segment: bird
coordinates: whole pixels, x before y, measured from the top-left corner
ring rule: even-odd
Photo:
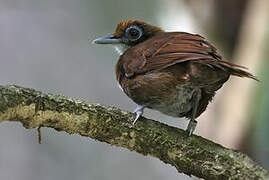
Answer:
[[[137,121],[143,114],[145,108],[156,110],[166,115],[179,118],[184,117],[190,120],[186,130],[188,136],[192,135],[196,127],[197,123],[196,119],[204,112],[216,93],[231,76],[245,77],[259,81],[255,76],[248,72],[244,66],[239,65],[223,60],[222,56],[218,53],[216,48],[203,37],[201,35],[184,32],[167,32],[159,27],[149,24],[140,20],[127,20],[119,23],[116,27],[115,32],[108,36],[98,38],[93,41],[94,44],[110,44],[114,46],[116,50],[120,55],[115,67],[116,75],[116,79],[120,87],[127,96],[138,105],[134,111],[136,115],[132,123],[133,127]]]

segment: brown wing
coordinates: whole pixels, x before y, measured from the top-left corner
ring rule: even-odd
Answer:
[[[121,59],[125,59],[124,68],[127,73],[131,75],[135,73],[146,73],[152,71],[160,70],[175,64],[185,62],[190,60],[195,61],[208,59],[209,60],[220,60],[221,56],[217,53],[215,48],[206,41],[200,36],[182,32],[162,32],[147,40],[133,47],[128,50],[124,54]]]
[[[146,62],[141,72],[146,72],[154,70],[160,70],[175,64],[184,62],[189,61],[199,61],[207,59],[208,60],[220,60],[221,56],[217,53],[215,48],[207,42],[200,36],[187,33],[164,33],[164,35],[168,36],[169,40],[162,44],[160,42],[160,47],[153,53],[151,57],[148,57]],[[162,39],[162,36],[158,37]]]
[[[162,32],[147,40],[146,41],[135,46],[126,51],[120,59],[120,63],[122,63],[122,69],[127,77],[130,77],[136,74],[142,74],[154,72],[164,69],[177,64],[189,61],[205,65],[211,68],[226,71],[228,74],[256,79],[253,75],[243,70],[244,67],[227,62],[222,60],[222,57],[217,53],[216,48],[199,35],[197,35],[181,32]]]

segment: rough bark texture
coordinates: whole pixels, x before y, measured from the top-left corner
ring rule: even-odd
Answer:
[[[268,179],[269,172],[255,163],[247,156],[239,152],[228,149],[203,138],[195,135],[189,138],[186,137],[184,131],[149,119],[143,118],[139,120],[134,128],[129,127],[134,118],[133,114],[113,107],[109,107],[97,104],[91,104],[81,101],[58,95],[46,94],[32,89],[15,86],[0,86],[0,121],[18,121],[22,123],[25,128],[49,127],[59,131],[64,131],[70,134],[78,134],[117,146],[126,148],[144,155],[149,155],[157,158],[164,162],[173,166],[180,172],[190,175],[194,175],[206,179]]]

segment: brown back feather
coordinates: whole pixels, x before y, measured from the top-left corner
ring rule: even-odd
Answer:
[[[202,36],[198,35],[191,34],[183,32],[159,32],[154,36],[139,44],[133,47],[129,48],[121,57],[118,63],[121,67],[121,71],[124,72],[127,77],[130,77],[136,74],[142,74],[154,72],[162,70],[176,64],[182,63],[190,61],[199,63],[214,68],[221,69],[229,74],[241,77],[245,77],[255,79],[253,80],[258,80],[255,76],[248,72],[242,69],[246,69],[245,67],[227,62],[222,60],[222,58],[217,52],[216,48],[206,41]]]

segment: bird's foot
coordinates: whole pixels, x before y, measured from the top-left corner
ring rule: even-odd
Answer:
[[[132,126],[133,128],[136,122],[143,113],[143,109],[144,111],[145,106],[142,105],[138,105],[134,111],[134,112],[136,115],[136,116],[133,122],[132,121]]]
[[[188,126],[186,130],[187,135],[190,137],[193,133],[196,127],[197,123],[197,121],[195,120],[190,120]]]
[[[201,89],[195,89],[193,96],[192,112],[192,115],[187,128],[186,131],[189,138],[193,133],[196,127],[197,123],[197,120],[196,122],[195,118],[197,114],[197,111],[198,107],[201,97]]]

